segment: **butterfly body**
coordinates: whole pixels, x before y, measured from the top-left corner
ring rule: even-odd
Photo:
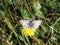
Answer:
[[[30,30],[32,28],[34,24],[32,20],[30,20],[28,24],[28,27],[30,27]]]

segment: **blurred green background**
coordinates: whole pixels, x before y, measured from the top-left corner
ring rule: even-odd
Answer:
[[[60,0],[0,0],[0,45],[60,45]],[[21,27],[22,29],[21,23],[20,25],[19,20],[21,20],[22,19],[28,19],[26,20],[30,19],[37,20],[42,20],[42,23],[40,27],[39,25],[39,27],[36,31],[34,36],[30,37],[28,35],[28,37],[23,35],[21,32]]]

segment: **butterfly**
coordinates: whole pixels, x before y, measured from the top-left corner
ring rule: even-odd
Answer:
[[[39,26],[40,25],[41,25],[42,20],[32,20],[34,21],[30,20],[20,20],[20,22],[23,27],[23,28],[28,29],[32,29],[36,30]]]

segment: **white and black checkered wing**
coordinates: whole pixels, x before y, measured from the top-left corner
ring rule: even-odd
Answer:
[[[20,22],[23,27],[23,28],[27,28],[28,29],[29,28],[28,25],[29,20],[20,20]]]

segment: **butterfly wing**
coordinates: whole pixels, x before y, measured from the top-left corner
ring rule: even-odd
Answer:
[[[28,25],[29,20],[20,20],[20,22],[23,27],[23,28],[27,28],[28,29],[29,28]]]
[[[40,26],[42,21],[40,20],[35,20],[37,21],[33,21],[34,25],[32,28],[32,29],[36,29],[35,30],[39,27],[39,24]]]

